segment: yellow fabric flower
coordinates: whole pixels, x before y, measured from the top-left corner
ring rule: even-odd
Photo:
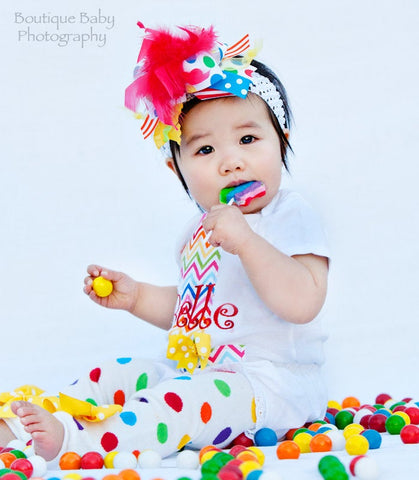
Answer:
[[[202,331],[192,332],[187,334],[181,333],[178,329],[169,334],[169,341],[167,351],[167,357],[178,362],[177,367],[186,369],[189,373],[193,373],[199,363],[201,368],[205,368],[208,362],[208,358],[211,351],[211,336]]]
[[[43,390],[33,385],[24,385],[11,392],[5,392],[0,394],[0,418],[12,418],[17,416],[11,411],[11,404],[16,401],[27,401],[43,408],[51,413],[59,411],[64,411],[76,418],[93,422],[99,422],[123,410],[121,405],[108,405],[96,406],[89,402],[77,399],[62,393],[57,396],[51,396],[45,395]]]

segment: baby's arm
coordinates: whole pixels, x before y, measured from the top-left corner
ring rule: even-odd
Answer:
[[[319,312],[324,302],[327,288],[328,262],[327,258],[309,254],[290,257],[281,252],[266,240],[251,229],[239,209],[233,206],[217,206],[212,209],[204,221],[204,228],[208,231],[213,230],[209,241],[214,245],[219,245],[230,253],[238,255],[248,276],[259,296],[270,309],[281,318],[292,323],[301,324],[307,323],[314,319]]]
[[[85,278],[85,284],[84,291],[92,300],[101,305],[108,308],[119,309],[125,310],[142,319],[160,328],[167,330],[171,327],[177,298],[177,288],[173,286],[162,287],[136,281],[124,273],[111,270],[104,270],[103,267],[96,265],[90,265],[87,269],[89,276]],[[100,275],[113,282],[113,291],[108,297],[98,297],[93,290],[92,285],[93,279]]]

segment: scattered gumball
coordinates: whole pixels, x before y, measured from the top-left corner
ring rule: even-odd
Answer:
[[[33,471],[33,467],[31,463],[28,459],[24,458],[17,458],[10,466],[11,469],[17,471],[24,473],[27,478],[31,478]]]
[[[411,406],[410,406],[406,408],[405,413],[409,416],[410,420],[411,423],[417,425],[419,424],[419,408]]]
[[[214,451],[218,452],[222,450],[213,445],[208,445],[200,449],[199,454],[200,463],[203,463],[203,457],[206,453],[210,451]]]
[[[236,455],[236,459],[237,459],[243,462],[246,461],[258,461],[258,459],[257,455],[253,452],[249,450],[246,449],[245,451],[241,452]]]
[[[257,458],[257,461],[262,465],[264,464],[265,460],[265,455],[261,449],[255,446],[252,446],[248,447],[248,450],[255,454]]]
[[[101,469],[104,465],[104,460],[100,453],[93,451],[84,454],[81,458],[81,463],[80,467],[83,469]]]
[[[69,472],[63,476],[63,480],[81,480],[83,477],[84,476],[79,473],[75,472]]]
[[[141,468],[159,468],[161,465],[162,458],[160,454],[157,452],[153,450],[143,450],[140,454],[139,458],[138,459],[138,467]]]
[[[198,454],[194,451],[185,449],[177,454],[176,460],[176,464],[177,468],[191,469],[195,469],[199,467],[199,458]]]
[[[75,452],[65,452],[61,457],[59,461],[59,466],[61,470],[76,470],[81,468],[81,456],[79,455]]]
[[[216,474],[216,478],[220,480],[241,480],[243,479],[243,475],[241,471],[238,466],[234,465],[231,465],[228,463],[219,470],[218,474]]]
[[[372,411],[367,408],[361,408],[355,413],[354,418],[354,423],[360,423],[362,418],[366,416],[367,415],[371,415]]]
[[[277,444],[278,438],[277,440],[277,435],[275,431],[269,428],[265,427],[260,429],[255,433],[254,438],[254,442],[256,446],[274,446]]]
[[[245,446],[245,447],[254,445],[254,441],[243,433],[242,433],[236,437],[232,442],[233,445],[241,445]]]
[[[419,442],[419,427],[416,425],[411,424],[403,427],[400,433],[400,437],[403,443],[406,444],[418,444]]]
[[[120,480],[120,478],[118,474],[107,474],[103,476],[102,480]],[[64,478],[63,480],[66,478],[64,476]]]
[[[332,442],[332,451],[340,451],[344,449],[346,441],[343,435],[342,431],[334,430],[332,430],[325,433],[331,440]]]
[[[250,472],[249,473],[246,477],[246,480],[259,480],[262,474],[263,474],[263,470],[259,469],[261,470],[254,470]]]
[[[239,453],[246,450],[248,448],[242,445],[233,445],[229,451],[229,453],[235,457]]]
[[[357,457],[356,457],[351,461],[350,466],[350,470],[352,474],[361,480],[376,480],[379,474],[378,469],[376,462],[372,458],[362,455]]]
[[[346,426],[343,430],[343,434],[345,439],[347,439],[351,436],[355,434],[360,434],[364,429],[364,427],[362,425],[354,423],[351,424]]]
[[[336,414],[335,419],[335,423],[338,429],[342,430],[347,426],[353,423],[353,421],[354,415],[348,410],[341,410]]]
[[[342,410],[342,405],[338,402],[334,400],[329,400],[327,404],[328,409],[334,409],[338,411]]]
[[[3,475],[1,476],[2,480],[23,480],[27,477],[23,477],[22,479],[21,472],[10,472]]]
[[[0,459],[3,463],[5,467],[5,468],[9,468],[12,463],[16,460],[16,456],[9,452],[3,452],[5,453],[0,453]]]
[[[387,418],[385,423],[385,427],[388,433],[392,435],[399,435],[402,429],[406,424],[405,420],[401,416],[394,414]]]
[[[13,454],[17,458],[26,458],[26,454],[21,450],[15,449],[11,449],[9,453]]]
[[[369,449],[376,449],[380,448],[382,442],[382,438],[380,433],[378,431],[371,429],[367,429],[363,431],[360,434],[368,440],[369,445]]]
[[[309,444],[309,449],[310,447],[311,452],[324,452],[331,451],[332,447],[332,440],[325,434],[323,434],[319,433],[321,434],[316,434],[311,440]]]
[[[132,469],[124,469],[120,471],[119,476],[121,480],[140,480],[140,476],[137,471],[136,471]]]
[[[98,297],[106,297],[110,295],[112,293],[113,289],[113,285],[111,281],[101,276],[95,277],[92,283],[92,287],[94,291]]]
[[[409,415],[404,411],[397,410],[399,411],[393,411],[395,416],[396,415],[397,415],[403,418],[405,422],[406,425],[410,424],[411,422]]]
[[[368,427],[370,429],[372,429],[382,433],[386,432],[386,428],[385,426],[387,418],[384,414],[376,413],[369,418]]]
[[[32,465],[33,469],[32,477],[43,477],[47,471],[47,464],[44,458],[38,455],[33,455],[28,458],[28,459]]]
[[[295,441],[291,440],[286,440],[278,444],[276,451],[277,456],[279,460],[286,459],[298,459],[300,455],[301,451],[300,447]]]
[[[129,452],[118,452],[113,459],[113,462],[114,468],[119,469],[133,469],[137,467],[137,458],[133,453]]]
[[[262,468],[259,462],[250,460],[249,461],[245,461],[238,466],[243,475],[244,479],[245,478],[249,475],[249,473],[255,470],[259,470]]]
[[[336,457],[332,455],[326,455],[320,459],[318,466],[319,471],[325,480],[348,480],[349,477],[342,462]]]
[[[361,406],[360,402],[356,397],[350,396],[348,397],[346,397],[342,402],[342,408],[359,407]]]
[[[21,440],[17,439],[14,439],[7,443],[7,448],[9,448],[12,450],[18,450],[23,451],[26,447],[26,443]]]
[[[382,393],[378,395],[377,396],[374,403],[384,405],[385,403],[386,402],[391,399],[391,397],[390,395],[385,393]]]
[[[105,455],[104,460],[104,466],[109,469],[114,468],[114,458],[119,452],[115,450],[113,450]]]
[[[310,448],[310,443],[313,437],[310,433],[306,432],[302,432],[297,434],[294,438],[294,442],[299,446],[301,453],[308,453],[311,451]]]
[[[369,447],[369,443],[367,439],[361,435],[353,435],[346,440],[345,448],[349,455],[364,455],[368,451]]]

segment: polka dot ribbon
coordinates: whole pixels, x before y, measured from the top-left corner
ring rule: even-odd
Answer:
[[[169,334],[169,341],[167,351],[167,357],[178,362],[177,367],[185,369],[192,374],[198,365],[202,368],[206,367],[211,350],[211,339],[210,335],[202,331],[192,332],[185,334],[180,331],[174,331]]]
[[[139,23],[140,27],[145,29],[145,38],[134,73],[134,81],[126,90],[126,97],[125,106],[136,113],[136,117],[142,121],[141,131],[145,139],[152,135],[157,148],[166,147],[169,140],[173,140],[180,144],[180,128],[178,120],[183,103],[194,96],[202,100],[227,96],[237,96],[245,99],[252,83],[252,73],[256,70],[250,63],[260,48],[251,48],[248,34],[230,46],[217,40],[210,46],[196,51],[192,56],[182,57],[183,52],[191,51],[187,43],[178,51],[175,46],[178,38],[174,36],[173,41],[165,44],[165,49],[171,49],[172,56],[167,64],[159,66],[155,73],[152,67],[154,43],[158,43],[159,31],[146,28]],[[161,79],[163,86],[159,89],[154,89],[152,95],[139,90],[139,85],[151,83],[154,75]],[[167,119],[167,112],[160,113],[161,94],[163,90],[177,93],[166,101],[166,105],[170,104],[171,114]],[[190,27],[194,33],[193,41],[199,44],[199,38],[208,32],[197,27]],[[173,70],[173,64],[180,64],[180,70]]]
[[[96,406],[89,402],[73,398],[62,393],[58,396],[45,396],[43,390],[33,385],[24,385],[11,392],[5,392],[0,394],[0,418],[11,418],[15,416],[10,407],[12,402],[17,401],[27,401],[43,408],[52,413],[59,411],[64,411],[76,418],[93,422],[99,422],[121,411],[122,407],[119,405],[108,405]]]

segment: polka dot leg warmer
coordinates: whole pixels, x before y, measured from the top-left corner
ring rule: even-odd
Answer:
[[[75,450],[80,453],[90,450],[95,450],[104,454],[115,449],[125,451],[152,449],[157,451],[164,457],[180,449],[187,444],[198,449],[210,443],[222,447],[242,432],[253,427],[255,423],[253,392],[248,380],[241,373],[219,372],[209,372],[191,376],[187,375],[164,381],[153,386],[135,391],[125,403],[121,412],[101,422],[93,423],[85,421],[77,421],[67,414],[60,412],[56,414],[65,426],[65,438],[62,450],[57,458],[65,451]],[[103,398],[109,399],[109,391]]]

